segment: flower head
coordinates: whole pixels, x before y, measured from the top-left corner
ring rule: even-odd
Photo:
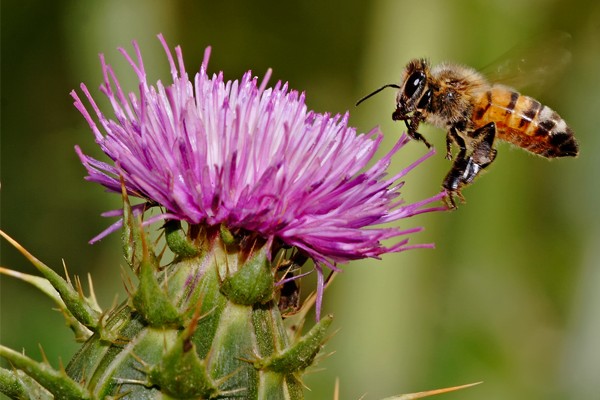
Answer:
[[[387,170],[392,158],[410,139],[403,135],[388,154],[368,167],[382,141],[382,135],[377,129],[362,135],[348,125],[348,115],[322,114],[307,110],[304,93],[289,89],[287,84],[277,82],[273,88],[266,88],[270,70],[261,83],[249,71],[238,81],[224,81],[223,73],[209,76],[206,71],[211,48],[206,50],[200,70],[191,81],[184,67],[181,48],[175,47],[175,60],[163,37],[159,36],[169,62],[173,83],[166,86],[159,81],[155,86],[149,85],[138,45],[134,41],[135,59],[120,48],[139,79],[139,95],[132,93],[125,95],[112,69],[101,56],[104,78],[101,90],[109,99],[114,111],[114,119],[107,117],[98,107],[84,83],[81,87],[100,123],[94,120],[76,93],[72,92],[76,107],[89,123],[97,142],[114,164],[98,161],[76,150],[88,172],[87,180],[96,182],[115,192],[121,192],[121,176],[130,196],[136,196],[162,207],[165,211],[157,218],[183,220],[191,224],[224,225],[231,229],[241,228],[298,248],[313,259],[319,274],[322,289],[322,265],[335,269],[335,264],[428,245],[409,245],[407,235],[422,228],[403,229],[381,225],[424,212],[444,208],[429,206],[442,197],[443,192],[415,204],[405,204],[399,196],[403,176],[434,153],[429,152],[405,169],[388,177]],[[382,243],[390,239],[389,247]]]

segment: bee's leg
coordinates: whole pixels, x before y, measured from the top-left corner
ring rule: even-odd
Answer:
[[[420,124],[424,119],[423,115],[418,111],[413,113],[411,117],[403,119],[406,125],[407,129],[407,133],[411,139],[423,142],[427,147],[427,148],[431,148],[432,146],[417,130]],[[393,113],[392,119],[399,120]]]
[[[491,122],[476,130],[473,135],[475,142],[473,146],[473,151],[471,156],[476,164],[480,166],[481,169],[485,168],[493,162],[498,152],[493,147],[496,131],[495,122]],[[470,180],[474,179],[474,177]]]
[[[446,194],[446,195],[443,200],[449,210],[454,210],[457,208],[456,203],[454,197],[458,197],[461,202],[462,203],[466,203],[465,199],[460,190],[448,191],[447,189]]]
[[[442,186],[448,193],[446,202],[449,208],[455,208],[454,195],[457,195],[464,203],[464,198],[461,193],[461,189],[465,186],[471,184],[481,171],[494,161],[497,153],[493,146],[496,130],[495,124],[492,122],[474,131],[472,136],[475,140],[473,144],[473,150],[470,156],[467,157],[463,138],[458,136],[463,145],[460,150],[454,161],[451,169],[444,180]]]
[[[291,278],[295,276],[293,272],[286,272],[281,279],[286,281],[279,286],[279,292],[278,307],[284,319],[285,318],[294,314],[300,309],[300,287],[297,280]]]
[[[451,149],[453,140],[452,142],[452,140],[450,130],[447,134],[446,139],[446,153],[445,157],[447,160],[451,160],[452,156]]]
[[[456,203],[454,199],[455,194],[460,194],[460,190],[454,191],[452,191],[446,190],[446,194],[443,199],[444,202],[446,206],[449,210],[454,210],[457,208]]]
[[[464,199],[461,194],[461,190],[469,178],[478,172],[473,171],[474,164],[472,158],[466,156],[466,148],[462,147],[453,162],[451,169],[446,176],[441,186],[446,190],[445,202],[450,209],[456,208],[454,197],[456,194],[464,203]]]
[[[466,149],[465,140],[460,136],[458,132],[454,127],[448,130],[446,138],[446,154],[445,158],[451,161],[452,157],[452,153],[451,151],[452,143],[456,144],[460,150]]]

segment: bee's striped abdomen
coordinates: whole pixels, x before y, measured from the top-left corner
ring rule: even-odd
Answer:
[[[500,85],[493,85],[476,100],[472,118],[474,130],[490,122],[495,122],[497,130],[496,137],[516,145],[536,154],[550,158],[557,157],[578,156],[578,145],[571,130],[563,119],[553,110],[530,97],[522,95],[510,88]]]

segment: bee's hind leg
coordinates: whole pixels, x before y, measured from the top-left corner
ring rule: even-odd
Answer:
[[[445,189],[446,193],[445,201],[448,208],[454,209],[457,207],[453,196],[458,196],[461,201],[464,202],[464,198],[461,194],[462,187],[469,183],[476,176],[478,172],[472,158],[466,156],[466,148],[461,148],[454,160],[451,169],[446,176],[442,184],[443,189]]]
[[[483,169],[490,165],[495,159],[497,154],[497,150],[493,148],[493,144],[496,132],[496,127],[494,122],[491,122],[476,130],[473,135],[474,140],[473,151],[471,156],[476,164],[477,164]]]
[[[466,202],[464,197],[461,192],[461,190],[453,190],[455,191],[446,190],[446,196],[442,199],[449,210],[455,210],[457,207],[455,199],[455,197],[459,197],[458,198],[462,204]]]
[[[448,130],[446,137],[446,154],[445,158],[448,160],[452,160],[452,151],[451,153],[453,143],[457,145],[461,151],[464,150],[466,151],[466,146],[464,138],[460,136],[455,128],[452,128]]]
[[[473,132],[473,139],[471,155],[467,156],[467,151],[463,138],[457,135],[459,142],[460,151],[455,158],[451,169],[445,178],[442,185],[447,192],[446,201],[449,208],[457,208],[453,198],[456,194],[464,203],[464,198],[461,193],[462,188],[472,183],[482,170],[491,164],[495,159],[497,152],[493,147],[496,130],[495,124],[492,122],[480,128]]]

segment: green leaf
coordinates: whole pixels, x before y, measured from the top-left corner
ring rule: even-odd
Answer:
[[[93,331],[97,327],[101,314],[101,310],[97,309],[95,301],[90,300],[84,297],[82,293],[76,290],[72,285],[26,250],[7,234],[0,230],[0,234],[35,266],[38,270],[51,284],[59,293],[66,307],[78,321]]]
[[[315,357],[322,347],[326,332],[333,320],[332,315],[327,315],[320,321],[305,335],[299,340],[291,346],[282,351],[271,356],[259,359],[254,362],[255,368],[269,370],[287,374],[303,370],[312,364]]]
[[[14,367],[18,368],[26,373],[55,396],[56,399],[71,400],[83,400],[90,399],[89,393],[78,383],[69,378],[65,372],[61,370],[55,370],[48,363],[37,362],[22,354],[0,345],[0,356],[8,360]],[[5,373],[3,378],[9,378]]]
[[[178,398],[190,398],[194,397],[209,398],[215,397],[219,392],[217,386],[213,381],[207,372],[206,363],[200,359],[196,351],[195,345],[191,341],[191,333],[189,329],[182,331],[172,346],[163,356],[161,362],[150,370],[148,374],[149,382],[153,385],[157,385],[161,388],[163,392]]]
[[[157,327],[182,326],[182,318],[176,307],[172,304],[167,294],[161,287],[154,274],[155,269],[150,260],[146,259],[140,263],[139,280],[139,286],[132,298],[133,306],[140,313],[150,326]]]
[[[85,340],[91,336],[92,332],[77,320],[73,314],[69,310],[58,292],[47,279],[40,277],[0,267],[0,274],[8,275],[28,283],[39,289],[43,293],[49,297],[53,301],[54,301],[65,318],[69,327],[72,329],[76,336],[76,340],[82,341]]]

